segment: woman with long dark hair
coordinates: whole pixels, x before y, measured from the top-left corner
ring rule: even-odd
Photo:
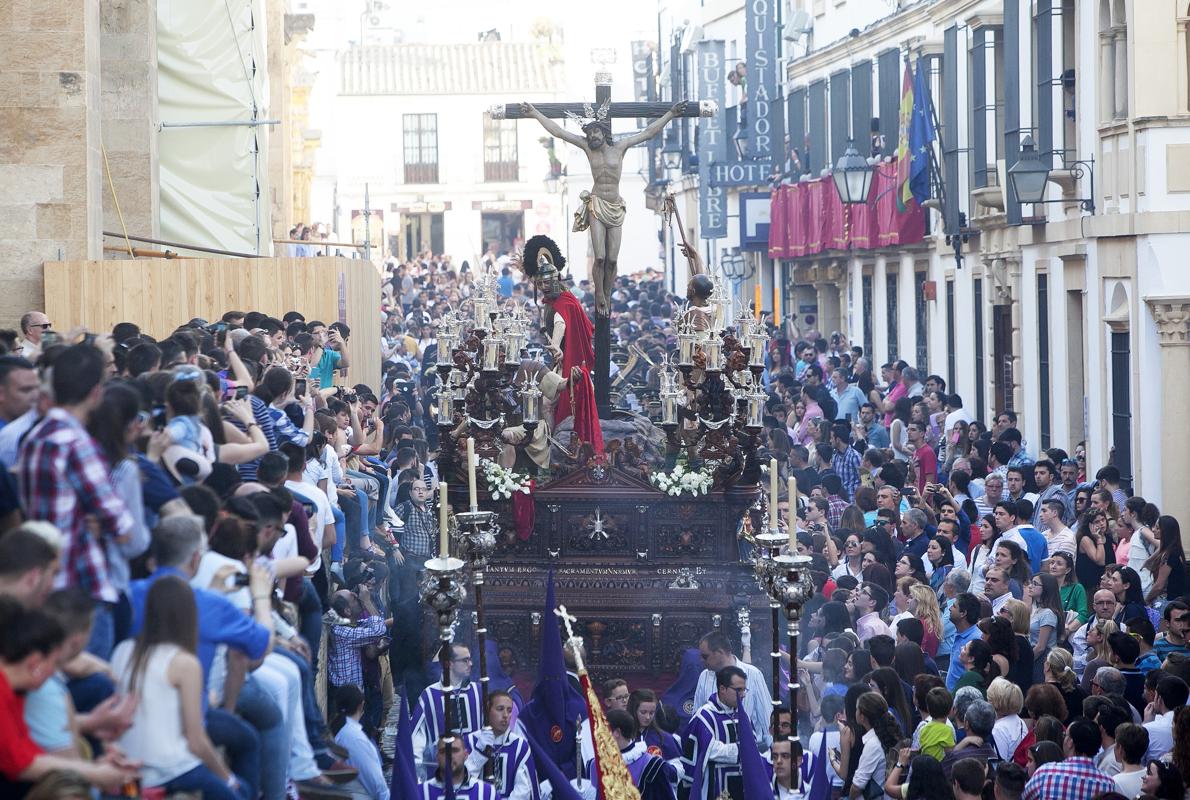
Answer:
[[[928,580],[925,575],[924,563],[922,557],[910,552],[906,552],[897,560],[894,572],[894,578],[898,580],[905,577],[912,577],[917,583],[927,584]]]
[[[1029,638],[1037,665],[1035,677],[1040,678],[1043,658],[1056,643],[1060,621],[1064,616],[1059,588],[1056,580],[1051,574],[1039,573],[1030,580],[1027,594],[1030,600],[1030,615]]]
[[[978,624],[983,635],[983,639],[988,645],[1000,672],[1000,676],[1009,677],[1018,655],[1019,649],[1017,645],[1015,632],[1011,621],[1003,616],[995,616],[981,620]]]
[[[832,577],[839,578],[847,575],[862,581],[862,566],[863,552],[861,548],[863,543],[862,534],[854,532],[847,532],[844,539],[841,557],[838,564],[832,572]],[[844,512],[845,516],[853,508],[862,515],[855,506],[849,506],[848,510]]]
[[[1112,591],[1121,607],[1115,618],[1118,625],[1137,617],[1146,615],[1144,600],[1141,589],[1141,579],[1135,570],[1126,566],[1121,566],[1116,572],[1109,577],[1108,588]]]
[[[958,656],[960,663],[964,670],[955,687],[956,692],[964,686],[972,686],[985,696],[987,688],[995,677],[999,677],[999,669],[994,661],[992,652],[987,643],[981,639],[973,639],[963,646]]]
[[[1076,547],[1075,572],[1078,581],[1089,595],[1098,589],[1106,564],[1114,562],[1115,543],[1110,532],[1106,515],[1101,510],[1091,509],[1084,513],[1080,519],[1076,533]]]
[[[952,800],[954,796],[940,761],[932,756],[924,755],[913,756],[913,750],[908,747],[899,748],[896,762],[889,770],[883,789],[887,795],[905,800]],[[908,781],[903,780],[908,768]]]
[[[902,732],[891,713],[885,700],[878,692],[867,692],[858,698],[856,706],[856,722],[864,732],[859,744],[861,748],[850,791],[850,798],[879,796],[878,791],[884,787],[886,775],[886,753],[900,742]],[[876,787],[876,794],[869,790],[870,785]]]
[[[1048,570],[1058,583],[1062,611],[1059,641],[1065,641],[1069,635],[1074,633],[1088,618],[1088,606],[1086,589],[1075,578],[1075,558],[1065,551],[1058,551],[1050,555]],[[1071,611],[1076,616],[1070,617]]]
[[[869,688],[875,692],[879,692],[887,704],[890,712],[894,716],[904,735],[911,735],[914,727],[914,722],[910,705],[904,689],[901,677],[892,667],[881,667],[874,670],[868,677]]]
[[[1028,584],[1031,576],[1031,571],[1028,556],[1025,550],[1012,540],[1002,539],[997,543],[993,558],[994,565],[1003,569],[1009,577],[1009,584],[1014,598],[1021,599]]]
[[[150,541],[150,532],[145,523],[144,500],[141,472],[136,459],[138,441],[146,435],[149,415],[141,410],[141,394],[126,383],[113,381],[105,386],[100,404],[89,417],[88,430],[111,466],[110,480],[113,488],[128,509],[133,524],[126,541],[117,543],[113,537],[104,537],[104,546],[111,583],[120,597],[114,610],[115,632],[113,643],[126,639],[131,620],[131,610],[127,598],[131,572],[129,563],[147,551]],[[157,434],[157,442],[164,441],[164,434]]]
[[[179,577],[167,576],[154,581],[147,594],[141,630],[135,640],[125,640],[113,652],[112,663],[121,691],[139,698],[131,726],[117,742],[129,758],[141,762],[143,783],[145,787],[161,787],[166,795],[177,792],[198,792],[205,798],[220,800],[242,800],[251,794],[227,768],[207,736],[202,708],[203,672],[195,653],[198,639],[197,611],[192,589]]]
[[[943,536],[934,536],[927,546],[926,557],[932,568],[929,583],[935,594],[941,596],[943,584],[946,577],[954,567],[954,554],[950,540]]]
[[[857,721],[858,699],[868,693],[868,687],[861,683],[853,683],[847,690],[844,696],[844,704],[845,722],[840,726],[839,755],[837,759],[833,752],[827,751],[831,766],[836,774],[844,777],[843,796],[851,796],[851,789],[862,749],[861,740],[866,731]]]
[[[996,525],[993,514],[986,514],[979,519],[978,524],[980,535],[980,543],[971,556],[970,563],[972,579],[969,591],[974,594],[982,594],[984,589],[985,575],[986,569],[992,566],[996,543],[1000,537],[1000,533]]]
[[[648,748],[657,747],[666,761],[681,757],[680,747],[675,736],[661,729],[657,722],[657,712],[659,707],[657,695],[650,689],[638,689],[629,694],[628,711],[637,722],[640,738]]]
[[[285,367],[270,367],[264,374],[252,393],[268,406],[268,413],[273,422],[278,444],[290,442],[304,448],[308,445],[314,429],[314,411],[312,397],[308,390],[301,402],[304,411],[303,426],[298,428],[286,412],[286,407],[296,401],[294,377]]]
[[[1161,515],[1157,520],[1154,531],[1160,543],[1158,550],[1146,560],[1144,567],[1153,577],[1152,587],[1145,599],[1147,604],[1160,608],[1169,600],[1181,597],[1186,590],[1185,559],[1178,520],[1170,515]]]

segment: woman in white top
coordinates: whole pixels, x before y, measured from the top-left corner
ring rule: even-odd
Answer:
[[[129,758],[141,762],[144,787],[162,787],[166,794],[195,791],[208,800],[244,800],[245,796],[238,780],[223,763],[206,734],[202,704],[203,672],[195,654],[198,636],[197,611],[192,591],[182,579],[170,575],[156,580],[147,594],[142,629],[136,639],[123,641],[113,653],[112,664],[122,691],[139,698],[132,724],[118,742]]]
[[[1006,678],[998,677],[992,681],[987,690],[987,700],[996,712],[997,719],[992,732],[993,743],[998,754],[1003,761],[1011,760],[1018,746],[1028,733],[1028,729],[1019,714],[1023,706],[1023,696],[1020,688]]]
[[[874,790],[883,787],[886,775],[886,753],[896,746],[902,735],[900,727],[889,711],[887,703],[878,692],[866,692],[858,698],[856,709],[856,723],[865,731],[860,742],[858,759],[849,796],[853,800],[863,797],[882,796]],[[833,752],[828,752],[832,766],[839,775],[846,774],[846,766],[840,763]],[[851,732],[848,728],[840,730],[841,746],[845,737],[850,741]],[[857,749],[853,743],[850,747],[853,753]]]

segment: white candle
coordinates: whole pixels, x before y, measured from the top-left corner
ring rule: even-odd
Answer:
[[[769,520],[769,526],[772,531],[778,530],[778,467],[776,458],[770,458],[770,477]]]
[[[439,482],[439,505],[440,517],[439,548],[440,558],[445,559],[449,558],[448,525],[448,516],[449,512],[447,482]]]
[[[474,448],[474,441],[473,437],[467,437],[467,455],[469,490],[469,507],[474,510],[478,508],[477,497],[476,470],[476,458]]]
[[[788,525],[789,549],[791,554],[797,554],[796,528],[797,516],[797,478],[790,476],[787,482],[787,489],[789,501],[788,520]]]

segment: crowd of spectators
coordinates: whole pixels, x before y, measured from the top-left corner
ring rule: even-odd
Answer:
[[[198,792],[213,798],[388,796],[388,757],[378,748],[395,695],[410,698],[421,777],[432,787],[447,767],[439,747],[442,686],[424,642],[416,583],[435,542],[435,322],[475,292],[476,269],[425,253],[414,261],[386,264],[381,305],[383,366],[379,386],[351,381],[351,328],[289,313],[229,312],[214,322],[197,318],[159,340],[126,321],[107,332],[56,332],[46,315],[30,311],[0,342],[0,530],[0,772],[6,795],[74,796],[92,786],[117,795],[132,788]],[[708,634],[665,695],[611,680],[604,689],[608,721],[630,764],[645,758],[639,781],[683,793],[719,781],[732,797],[740,789],[742,755],[727,723],[741,697],[779,799],[801,797],[815,769],[825,772],[837,794],[855,797],[1181,798],[1190,780],[1190,615],[1179,521],[1131,493],[1115,465],[1087,466],[1085,445],[1039,451],[1023,438],[1013,412],[1001,412],[985,428],[943,380],[897,360],[876,368],[840,334],[822,335],[790,318],[773,325],[763,380],[769,394],[760,449],[799,487],[799,498],[781,497],[780,525],[794,501],[798,552],[810,556],[818,591],[805,610],[797,713],[768,711],[766,663],[718,632]],[[514,715],[523,702],[499,652],[490,654],[488,708],[480,708],[475,658],[460,644],[450,652],[452,700],[463,737],[452,772],[464,787],[488,782],[505,798],[539,781]],[[674,345],[674,318],[683,303],[654,272],[618,279],[611,306],[616,339],[655,361]],[[533,307],[533,293],[514,261],[492,261],[502,302]],[[626,400],[647,415],[651,374]],[[760,520],[746,519],[739,534],[742,559]],[[592,288],[581,280],[572,291],[590,309]]]

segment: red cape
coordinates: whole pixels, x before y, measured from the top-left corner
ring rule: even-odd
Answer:
[[[575,383],[561,393],[555,410],[554,427],[558,425],[572,414],[572,405],[575,417],[574,430],[582,441],[591,444],[598,455],[604,452],[603,440],[596,405],[591,370],[595,363],[593,340],[593,325],[572,293],[564,290],[556,299],[546,301],[564,321],[565,331],[562,344],[563,352],[563,375],[569,377],[574,366],[580,367],[583,373],[583,380]]]

